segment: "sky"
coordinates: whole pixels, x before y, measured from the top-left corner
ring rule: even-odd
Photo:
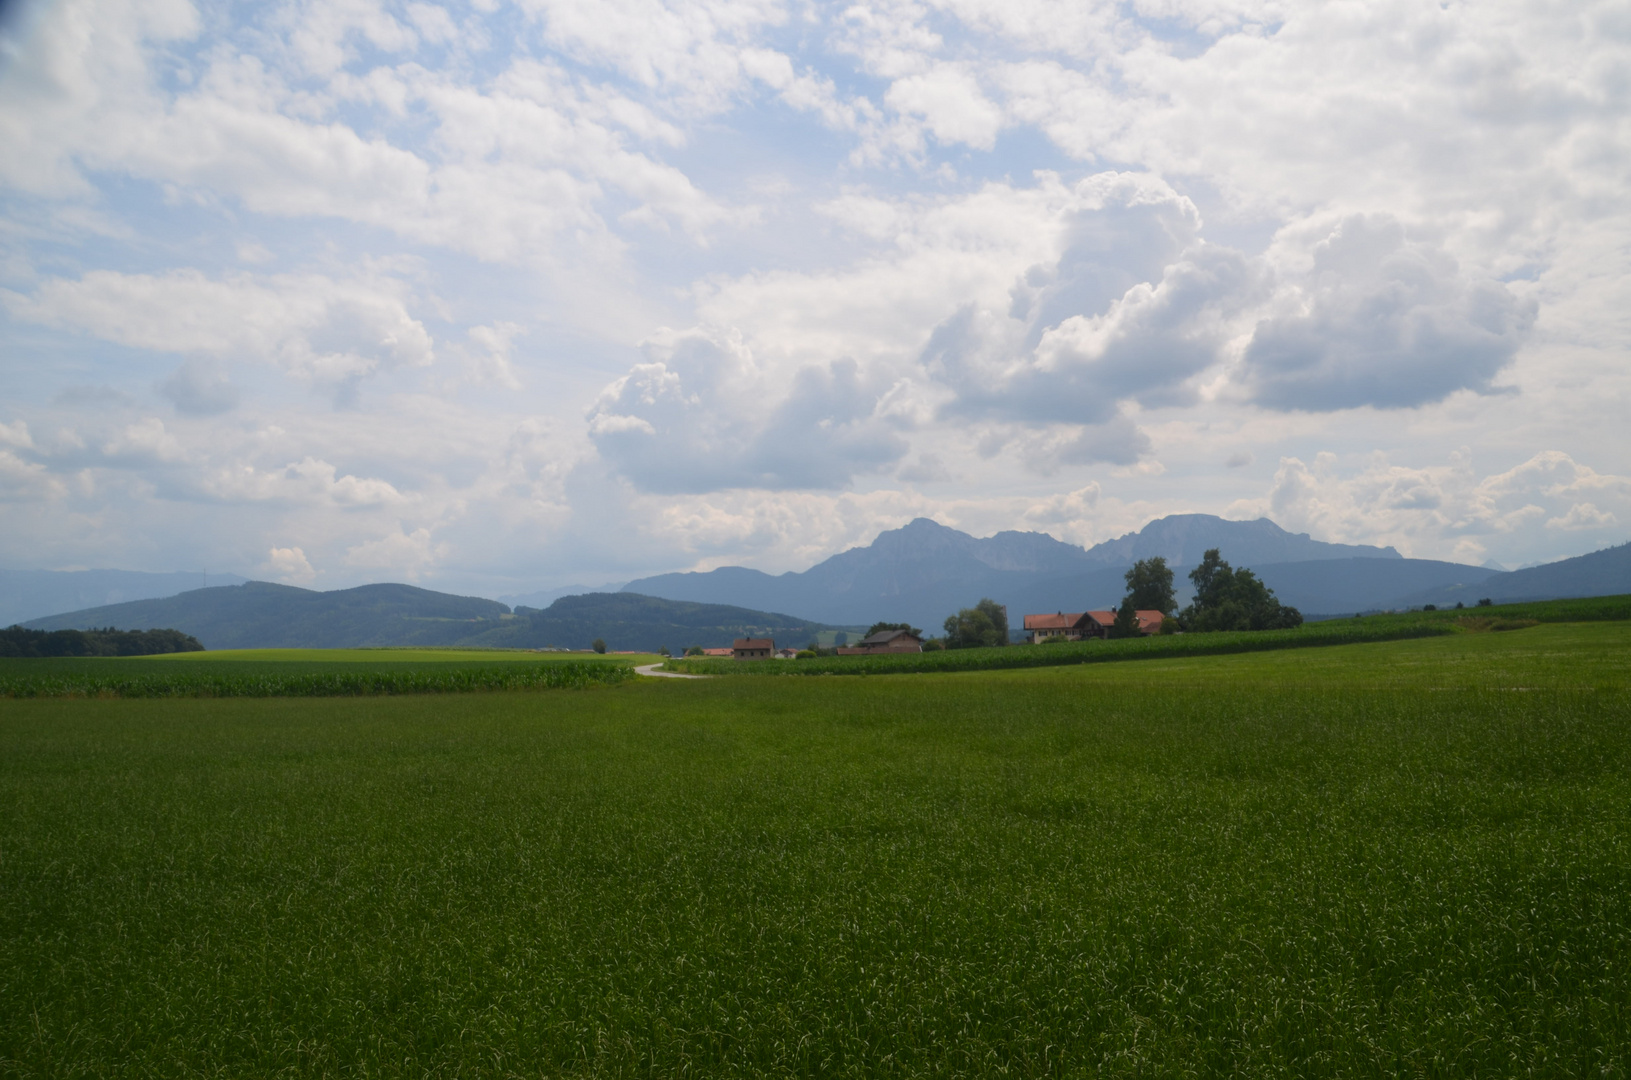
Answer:
[[[902,0],[828,5],[786,0],[259,0],[12,0],[0,21],[0,567],[227,571],[324,590],[386,579],[487,596],[730,564],[796,571],[922,515],[978,535],[1019,528],[1089,545],[1181,511],[1271,520],[1324,541],[1393,545],[1406,556],[1516,566],[1593,551],[1631,538],[1631,7],[1617,3],[1211,0]]]

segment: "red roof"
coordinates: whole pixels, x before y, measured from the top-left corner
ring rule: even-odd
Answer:
[[[1026,631],[1037,630],[1063,630],[1073,628],[1081,617],[1081,613],[1061,613],[1051,614],[1028,614],[1024,616],[1023,627]]]
[[[775,646],[773,639],[757,639],[746,638],[742,639],[734,639],[732,647],[736,650],[774,650]]]
[[[1154,610],[1137,610],[1135,614],[1140,626],[1140,631],[1145,634],[1158,633],[1165,617],[1162,612]],[[1101,626],[1107,628],[1114,624],[1116,612],[1112,610],[1090,611],[1086,614]]]

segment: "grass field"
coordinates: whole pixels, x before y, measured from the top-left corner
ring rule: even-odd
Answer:
[[[261,649],[162,654],[157,656],[26,659],[0,658],[0,697],[310,697],[587,688],[615,684],[633,677],[633,664],[661,660],[661,656],[536,653],[509,650],[356,649]]]
[[[1603,622],[1303,650],[1001,671],[845,679],[640,680],[592,692],[293,699],[0,700],[0,1075],[713,1076],[1626,1076],[1631,1048],[1631,624]]]
[[[338,663],[456,663],[598,661],[647,663],[665,659],[657,654],[620,654],[604,656],[586,652],[535,652],[517,649],[497,649],[383,647],[348,649],[240,649],[166,654],[140,659],[176,663],[259,663],[263,662]]]

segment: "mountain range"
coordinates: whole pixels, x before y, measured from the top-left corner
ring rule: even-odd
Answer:
[[[706,572],[665,574],[629,582],[625,589],[646,595],[797,612],[832,623],[854,624],[889,619],[937,629],[947,616],[987,595],[1009,607],[1011,624],[1018,627],[1021,613],[1113,607],[1125,592],[1123,572],[1137,559],[1160,555],[1174,568],[1181,594],[1188,593],[1184,576],[1208,548],[1219,548],[1234,565],[1255,568],[1279,591],[1267,568],[1286,567],[1282,600],[1312,613],[1345,613],[1382,604],[1407,592],[1482,581],[1495,572],[1451,563],[1404,559],[1394,548],[1328,543],[1282,529],[1269,520],[1230,521],[1210,515],[1190,514],[1157,519],[1141,530],[1085,549],[1040,533],[1009,531],[980,539],[922,517],[879,536],[872,544],[840,553],[805,571],[774,575],[736,566]]]
[[[516,608],[482,598],[456,596],[401,584],[378,584],[325,592],[262,582],[198,589],[167,598],[135,601],[31,620],[28,629],[51,630],[114,626],[129,628],[170,627],[196,637],[209,649],[266,648],[343,648],[411,645],[532,648],[587,648],[600,637],[613,649],[654,651],[662,645],[676,651],[692,645],[724,648],[736,637],[763,635],[794,646],[836,631],[855,632],[860,627],[832,627],[799,617],[722,605],[668,600],[627,593],[596,593],[559,598],[546,609]]]
[[[1113,607],[1124,593],[1123,571],[1135,560],[1161,554],[1174,567],[1181,603],[1188,600],[1187,571],[1213,546],[1235,566],[1253,569],[1287,603],[1313,618],[1426,605],[1631,593],[1631,544],[1516,572],[1402,557],[1394,548],[1327,543],[1284,530],[1267,519],[1237,523],[1208,515],[1178,515],[1151,522],[1139,531],[1085,549],[1040,533],[1008,531],[981,539],[922,518],[802,571],[773,575],[742,567],[660,575],[632,582],[616,593],[604,588],[577,595],[529,594],[554,601],[541,609],[387,583],[325,593],[262,582],[194,589],[167,598],[94,605],[26,622],[30,628],[171,627],[196,636],[210,648],[285,646],[463,645],[584,647],[598,636],[617,649],[726,645],[733,636],[773,636],[785,644],[881,621],[905,621],[936,632],[948,614],[988,596],[1007,606],[1015,628],[1024,614]],[[81,581],[90,589],[186,583],[190,575],[129,575],[116,571],[87,571]]]

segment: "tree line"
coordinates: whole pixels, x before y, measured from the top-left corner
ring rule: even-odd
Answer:
[[[1280,629],[1300,626],[1304,620],[1297,608],[1280,603],[1272,590],[1249,568],[1234,569],[1215,548],[1206,551],[1200,564],[1187,575],[1195,590],[1191,603],[1178,611],[1174,573],[1162,555],[1136,561],[1124,576],[1127,589],[1108,634],[1114,639],[1141,635],[1137,611],[1160,611],[1164,617],[1161,632],[1206,632]],[[1009,628],[1004,608],[988,598],[944,621],[944,648],[968,648],[1009,644]]]
[[[111,627],[84,631],[72,629],[52,631],[33,630],[15,625],[0,631],[0,657],[27,658],[117,656],[139,656],[204,650],[204,646],[194,637],[173,629],[157,629],[122,631]]]

